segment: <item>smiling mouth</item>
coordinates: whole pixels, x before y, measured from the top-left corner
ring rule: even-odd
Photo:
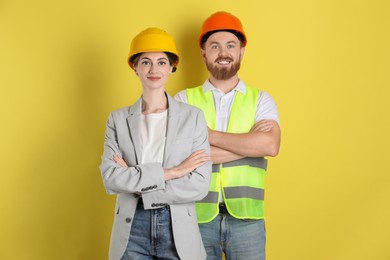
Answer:
[[[156,81],[160,79],[160,77],[148,77],[148,79],[152,81]]]
[[[227,65],[231,63],[233,61],[230,59],[218,59],[217,58],[216,63],[222,65]]]

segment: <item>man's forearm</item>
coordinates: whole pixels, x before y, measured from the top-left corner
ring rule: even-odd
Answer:
[[[275,123],[275,127],[271,131],[266,133],[257,131],[252,131],[248,133],[237,134],[231,133],[226,133],[217,131],[209,130],[209,141],[211,146],[214,146],[219,148],[244,157],[254,157],[275,156],[278,154],[280,143],[280,130],[279,126]]]
[[[244,156],[239,155],[234,153],[220,148],[215,146],[211,146],[211,162],[212,160],[213,164],[217,164],[229,162],[243,158]]]

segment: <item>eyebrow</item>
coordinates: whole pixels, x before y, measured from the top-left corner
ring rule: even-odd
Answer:
[[[211,42],[210,41],[209,45],[216,44],[223,45],[219,42],[215,41]],[[225,43],[227,44],[231,44],[232,43],[237,44],[237,41],[232,40]]]
[[[167,60],[169,59],[165,57],[161,57],[157,59],[158,61],[163,60]],[[141,60],[145,60],[144,59],[151,61],[152,60],[148,57],[142,57]]]

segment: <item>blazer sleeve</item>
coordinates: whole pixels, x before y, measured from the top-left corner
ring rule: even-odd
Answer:
[[[206,196],[208,192],[212,168],[212,162],[210,160],[203,165],[197,168],[188,174],[180,178],[164,182],[166,183],[165,189],[156,190],[142,194],[144,208],[149,209],[154,208],[150,205],[158,203],[160,205],[188,203],[200,200]],[[188,121],[188,123],[195,121],[195,128],[192,145],[192,153],[198,150],[204,149],[210,155],[210,147],[208,139],[208,131],[206,122],[202,111],[197,109],[197,113],[194,119],[192,116]],[[187,158],[183,158],[184,161]]]
[[[113,113],[111,113],[106,124],[106,131],[104,145],[104,149],[100,166],[100,170],[105,188],[108,194],[131,193],[141,193],[145,191],[158,188],[159,189],[165,189],[164,173],[161,163],[151,163],[139,165],[129,165],[129,167],[119,167],[113,159],[114,155],[122,155],[118,143],[118,132],[119,130],[116,121]]]

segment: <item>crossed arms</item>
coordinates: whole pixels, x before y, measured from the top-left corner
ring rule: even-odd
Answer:
[[[223,163],[236,160],[245,157],[260,157],[269,156],[273,157],[277,155],[279,151],[281,135],[281,131],[277,122],[273,120],[261,120],[255,124],[249,132],[240,134],[228,133],[213,130],[209,129],[208,131],[211,150],[211,159],[214,164]]]

